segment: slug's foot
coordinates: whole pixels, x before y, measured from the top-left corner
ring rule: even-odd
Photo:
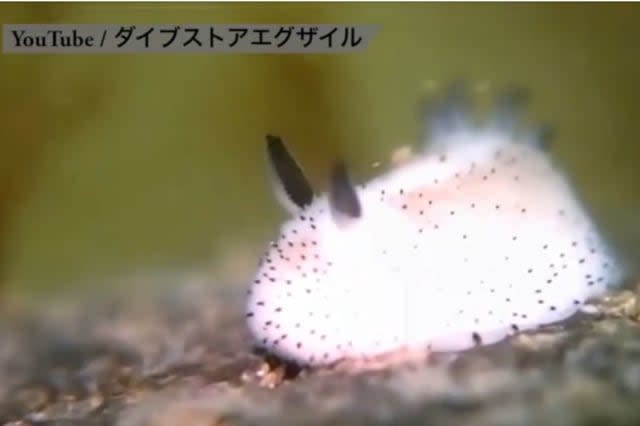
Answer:
[[[403,348],[391,352],[372,357],[346,358],[337,362],[334,366],[335,370],[351,374],[356,374],[366,372],[387,370],[387,369],[400,366],[412,368],[420,367],[425,365],[429,359],[430,353],[428,349],[422,348]]]

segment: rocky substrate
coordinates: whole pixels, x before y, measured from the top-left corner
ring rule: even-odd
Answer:
[[[423,365],[408,365],[380,371],[352,372],[337,368],[303,372],[253,353],[243,318],[243,286],[223,288],[205,276],[166,276],[105,294],[66,296],[47,303],[10,303],[0,325],[0,424],[19,425],[302,425],[428,424],[433,425],[515,425],[640,424],[640,329],[635,285],[594,303],[568,322],[513,337],[501,343],[455,355],[438,353]]]

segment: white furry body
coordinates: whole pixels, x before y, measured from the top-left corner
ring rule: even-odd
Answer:
[[[575,313],[584,301],[618,282],[621,271],[564,176],[556,170],[545,151],[495,130],[457,131],[430,142],[431,147],[407,164],[356,188],[362,207],[362,216],[346,226],[338,224],[332,216],[327,195],[319,197],[282,226],[280,236],[265,255],[250,291],[247,310],[248,324],[259,345],[282,357],[306,365],[328,364],[343,359],[369,358],[403,349],[455,351],[498,341],[514,332],[562,320]]]

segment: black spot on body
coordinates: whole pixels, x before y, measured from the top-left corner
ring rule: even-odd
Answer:
[[[475,332],[473,332],[472,335],[472,340],[475,345],[478,346],[482,344],[482,339],[479,333]]]

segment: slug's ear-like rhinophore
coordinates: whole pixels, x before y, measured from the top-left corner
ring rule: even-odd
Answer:
[[[331,213],[335,223],[341,227],[346,225],[359,218],[362,213],[362,209],[356,190],[349,177],[346,167],[343,162],[339,162],[332,168],[329,192],[328,197]]]
[[[271,135],[266,135],[268,157],[273,176],[273,180],[276,196],[282,205],[291,213],[295,213],[310,204],[313,200],[314,195],[312,187],[303,172],[301,168],[287,149],[281,138]]]

